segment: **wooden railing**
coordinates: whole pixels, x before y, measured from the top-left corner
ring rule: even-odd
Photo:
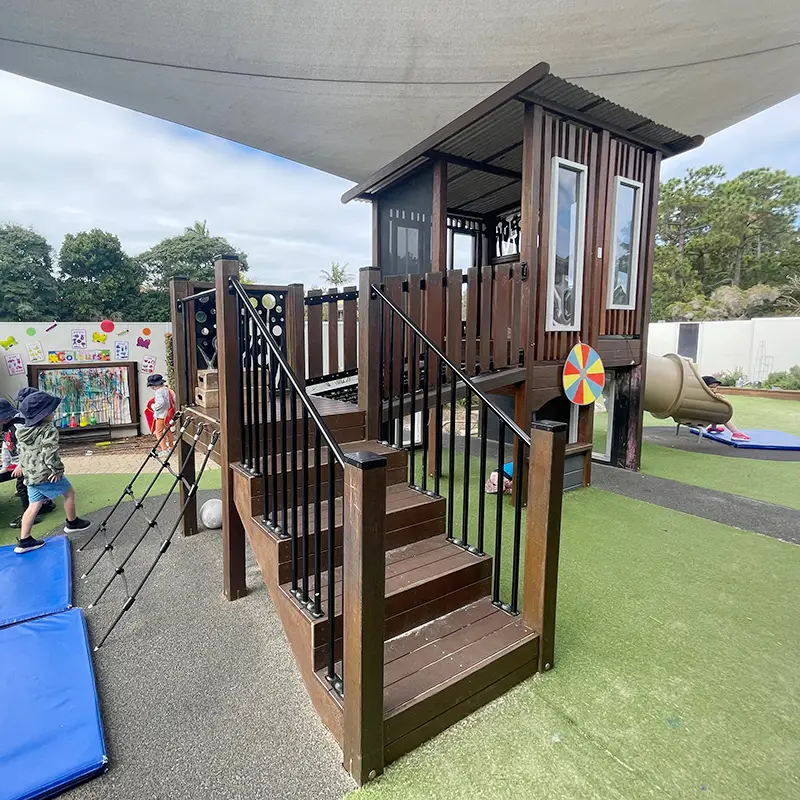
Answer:
[[[305,372],[306,384],[310,386],[356,375],[358,366],[357,331],[357,306],[358,292],[356,287],[344,287],[341,291],[337,289],[321,290],[310,290],[305,298],[308,334],[307,339],[307,367]]]

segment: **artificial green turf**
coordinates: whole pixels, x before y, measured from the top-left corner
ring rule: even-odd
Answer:
[[[800,651],[796,611],[800,597],[800,547],[605,492],[589,489],[565,495],[560,569],[555,670],[525,683],[390,767],[384,777],[355,795],[366,798],[578,798],[792,798],[800,796],[797,767],[800,736]]]
[[[76,475],[69,478],[76,491],[78,514],[85,514],[114,504],[119,497],[132,476],[125,474],[110,474],[106,475]],[[15,480],[0,484],[0,545],[14,543],[19,530],[9,528],[9,522],[21,513],[21,506],[15,494]],[[58,499],[57,509],[34,528],[34,535],[38,536],[52,531],[63,526],[63,499]],[[208,470],[201,479],[200,487],[204,489],[213,489],[220,487],[220,470]],[[170,476],[162,475],[151,492],[151,496],[164,495],[174,481]],[[134,488],[134,492],[143,493],[153,476],[142,475],[138,480]]]

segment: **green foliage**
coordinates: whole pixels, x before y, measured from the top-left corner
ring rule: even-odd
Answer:
[[[795,365],[787,371],[781,371],[770,373],[763,384],[765,388],[775,388],[793,390],[800,390],[800,365]]]
[[[712,165],[688,171],[684,177],[667,181],[661,186],[652,303],[652,319],[726,319],[797,312],[792,297],[800,304],[800,290],[790,282],[800,277],[800,235],[796,226],[800,207],[800,177],[790,175],[784,171],[761,168],[747,171],[727,181],[722,166]]]
[[[174,353],[174,342],[173,335],[170,331],[164,334],[165,342],[166,369],[167,375],[167,381],[169,386],[174,389],[176,385],[175,376]]]
[[[353,278],[353,274],[347,270],[348,264],[340,265],[338,261],[332,261],[330,269],[328,270],[323,269],[320,274],[326,286],[331,287],[342,287],[348,283]]]
[[[62,317],[75,320],[124,319],[133,308],[138,297],[144,274],[138,263],[123,252],[118,236],[98,229],[91,231],[65,235],[59,257],[59,291]]]
[[[193,226],[186,228],[183,234],[165,239],[139,256],[137,260],[146,274],[148,286],[156,291],[167,291],[171,277],[183,276],[195,281],[213,281],[213,271],[214,259],[221,254],[236,254],[239,258],[242,271],[246,271],[248,267],[246,254],[237,250],[223,237],[211,236],[205,222],[196,222]]]
[[[8,321],[37,321],[54,318],[57,313],[56,300],[56,283],[52,273],[51,247],[43,236],[31,229],[11,224],[0,225],[0,284],[2,288],[0,295],[0,319]]]
[[[721,386],[726,387],[735,387],[739,381],[744,379],[745,373],[741,367],[738,367],[733,370],[724,370],[717,374],[716,376],[719,381]]]

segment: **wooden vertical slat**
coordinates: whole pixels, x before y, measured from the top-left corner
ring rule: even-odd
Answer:
[[[511,325],[509,339],[510,337],[510,364],[515,365],[519,364],[520,350],[524,350],[524,345],[520,335],[522,318],[522,304],[523,284],[521,278],[521,269],[520,264],[514,264],[511,268]]]
[[[422,322],[422,293],[420,283],[420,276],[410,275],[408,279],[408,290],[406,294],[406,306],[405,310],[408,317],[422,329],[426,330]],[[405,331],[406,337],[406,350],[409,360],[409,378],[413,374],[414,385],[419,387],[419,359],[422,342],[417,341],[416,359],[412,361],[412,341],[413,337],[411,329],[407,327]]]
[[[548,253],[550,236],[550,207],[551,161],[553,154],[553,128],[554,122],[552,117],[546,114],[542,143],[541,194],[541,225],[537,264],[532,269],[531,279],[537,280],[536,324],[534,329],[538,339],[535,348],[535,361],[547,360],[545,346],[552,334],[545,333]]]
[[[509,349],[508,345],[511,322],[511,294],[510,271],[509,264],[499,265],[495,268],[492,319],[492,362],[494,370],[509,365]]]
[[[322,354],[323,350],[322,331],[322,306],[319,302],[307,306],[307,318],[308,338],[307,342],[308,354],[308,378],[314,378],[323,375],[323,361]],[[309,290],[307,298],[322,296],[322,290]]]
[[[547,671],[553,666],[558,568],[567,424],[559,422],[535,422],[532,427],[526,526],[522,614],[523,622],[540,633],[539,656],[539,671]]]
[[[345,455],[343,549],[343,649],[344,683],[343,739],[342,746],[344,766],[356,782],[361,785],[381,774],[384,766],[383,716],[384,670],[385,580],[386,458],[369,452],[359,452]]]
[[[424,325],[423,330],[441,350],[444,344],[445,305],[444,282],[445,272],[435,272],[426,276],[423,308],[424,318]],[[436,425],[436,409],[431,407],[427,421],[429,434],[428,441],[429,446],[428,455],[428,473],[434,475],[436,462],[437,437],[441,434]],[[426,377],[426,388],[431,390],[436,386],[433,378],[440,367],[437,356],[431,351],[428,357],[428,365],[429,373]]]
[[[447,269],[447,162],[441,159],[434,163],[433,172],[433,188],[431,230],[431,267],[434,272],[444,273]]]
[[[328,331],[328,366],[326,374],[336,374],[339,370],[338,311],[338,300],[333,300],[326,304],[327,311]]]
[[[542,170],[542,146],[544,114],[540,105],[526,106],[523,128],[521,217],[520,270],[524,264],[528,271],[528,277],[521,285],[520,310],[520,346],[524,352],[525,363],[532,365],[535,360],[533,345],[536,334],[536,307],[539,294],[538,275],[541,196]],[[532,366],[527,379],[532,380]]]
[[[305,346],[305,299],[304,288],[302,284],[295,283],[288,286],[286,301],[286,329],[287,359],[292,369],[303,386],[304,386],[307,373]]]
[[[492,313],[493,281],[493,268],[489,266],[481,267],[480,298],[479,331],[479,355],[480,371],[485,372],[490,368],[491,357]]]
[[[446,355],[459,367],[462,363],[462,274],[461,270],[452,270],[447,273],[447,281],[446,298],[447,302],[446,317]]]
[[[241,461],[243,433],[240,429],[239,409],[242,375],[238,350],[238,326],[237,297],[229,293],[229,278],[239,276],[239,261],[234,257],[218,259],[215,263],[216,311],[218,349],[220,436],[219,444],[223,522],[222,530],[224,591],[227,600],[235,600],[246,595],[245,559],[245,530],[234,501],[231,465]]]
[[[345,299],[342,303],[343,341],[343,361],[342,368],[346,371],[357,369],[358,365],[358,301],[354,299]],[[356,286],[342,288],[344,293],[354,293],[358,290]],[[378,333],[376,328],[374,341],[378,342]],[[374,282],[379,282],[379,275]]]
[[[176,380],[176,385],[171,387],[175,393],[177,409],[182,410],[194,401],[187,393],[186,374],[190,367],[186,362],[186,351],[188,332],[184,324],[186,317],[182,309],[178,309],[177,300],[191,294],[187,278],[180,277],[170,280],[170,305],[173,340],[173,370]],[[183,535],[190,536],[198,533],[196,494],[190,494],[186,483],[181,482],[179,487],[181,508],[186,508],[181,522]],[[177,447],[179,458],[179,473],[185,477],[189,485],[193,484],[195,479],[195,459],[190,443],[182,438]],[[187,316],[191,309],[187,309]]]
[[[380,438],[381,421],[380,392],[380,317],[383,304],[379,298],[372,296],[371,285],[380,283],[380,270],[376,267],[362,268],[359,273],[359,314],[360,324],[358,330],[361,357],[358,375],[358,408],[366,413],[366,436],[368,440]]]
[[[381,254],[380,249],[381,245],[380,240],[380,216],[379,201],[377,198],[372,200],[372,266],[380,266],[380,262]]]
[[[392,386],[396,397],[402,395],[402,388],[401,383],[403,372],[401,363],[402,347],[402,338],[404,334],[404,327],[399,317],[395,314],[394,325],[394,351],[390,354],[390,360],[393,365],[392,376]],[[404,308],[403,289],[404,280],[402,276],[390,276],[385,279],[386,294],[400,310]],[[390,330],[387,319],[385,334],[387,346],[390,338]],[[385,385],[388,392],[388,371]],[[387,371],[389,368],[389,361],[387,361]]]
[[[476,370],[477,362],[478,312],[478,285],[480,268],[472,267],[467,270],[468,281],[467,288],[466,322],[465,343],[465,370],[467,375],[474,375]]]

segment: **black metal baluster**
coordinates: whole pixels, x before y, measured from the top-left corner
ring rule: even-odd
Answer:
[[[417,337],[416,333],[412,333],[411,343],[411,351],[409,357],[410,409],[410,446],[409,469],[409,485],[415,488],[416,466],[415,462],[416,454],[416,423],[415,419],[416,413],[416,394],[417,386],[416,375],[418,362],[417,351]]]
[[[328,568],[327,607],[329,634],[328,668],[327,673],[329,682],[333,683],[335,679],[335,652],[336,630],[335,591],[335,552],[336,548],[335,521],[335,473],[336,463],[332,453],[329,448],[328,457],[328,490],[327,494],[328,506],[328,531],[327,540],[328,554]]]
[[[436,360],[437,367],[436,374],[436,411],[435,415],[436,423],[435,454],[434,481],[434,492],[436,496],[440,496],[440,486],[442,466],[442,437],[443,419],[442,396],[442,364],[441,360],[437,355]]]
[[[292,496],[291,517],[292,521],[291,528],[292,589],[293,595],[298,596],[298,566],[299,558],[298,525],[298,488],[297,475],[298,471],[297,454],[297,392],[293,385],[290,396],[291,410],[291,464]],[[288,478],[284,474],[284,479]]]
[[[502,419],[498,419],[498,460],[497,464],[498,478],[498,491],[497,495],[494,564],[492,601],[500,604],[501,553],[502,547],[502,531],[503,493],[505,425]]]
[[[480,446],[479,469],[478,521],[477,552],[482,554],[484,549],[485,496],[486,498],[486,493],[484,489],[486,481],[487,435],[487,426],[488,408],[484,402],[479,406],[481,415],[480,426]]]
[[[454,517],[454,483],[455,461],[456,433],[456,408],[457,402],[456,398],[457,382],[456,372],[451,370],[450,391],[450,428],[448,476],[447,517],[447,539],[451,541],[454,539],[453,533]]]
[[[314,603],[313,614],[316,618],[322,615],[321,598],[321,572],[322,550],[321,541],[322,537],[321,528],[321,438],[320,429],[315,426],[314,437],[314,561]],[[333,579],[333,575],[329,572],[328,579],[330,583]],[[333,457],[333,453],[329,453],[329,458]]]
[[[422,416],[422,482],[421,487],[423,491],[427,491],[428,477],[429,441],[429,391],[430,387],[429,366],[429,348],[427,344],[423,347],[422,356],[424,375],[423,407]],[[422,386],[422,379],[419,384]]]
[[[266,354],[266,345],[258,328],[252,322],[253,380],[254,413],[253,428],[254,457],[253,462],[253,473],[257,475],[266,473],[266,458],[262,463],[261,454],[261,447],[263,442],[265,455],[267,444],[268,433],[264,403],[266,370],[265,358]]]
[[[270,371],[269,380],[269,408],[271,439],[270,467],[272,474],[272,490],[271,494],[272,504],[272,520],[273,529],[280,534],[280,528],[278,520],[278,509],[279,505],[278,494],[278,449],[279,443],[276,398],[276,382],[278,378],[278,362],[270,347],[269,352]],[[264,471],[267,471],[266,456],[265,452],[264,462]],[[262,415],[267,418],[266,403]]]
[[[247,355],[246,354],[247,348],[245,330],[245,314],[243,305],[241,300],[237,295],[238,303],[237,309],[239,314],[238,323],[238,342],[239,346],[238,357],[238,367],[240,371],[239,389],[240,399],[240,416],[242,443],[242,464],[246,466],[249,460],[248,441],[248,432],[246,412],[246,393],[244,375]]]
[[[282,505],[282,517],[281,536],[285,538],[288,534],[289,527],[288,520],[289,509],[288,508],[288,486],[287,482],[289,478],[287,466],[287,417],[286,394],[286,376],[283,372],[280,376],[280,404],[281,426],[281,483]]]
[[[465,547],[468,547],[469,521],[469,482],[470,460],[471,438],[471,418],[472,398],[469,386],[465,386],[465,409],[466,413],[464,453],[464,458],[462,508],[462,526],[461,539],[457,542]]]
[[[309,529],[308,465],[308,410],[304,404],[302,408],[301,425],[302,473],[302,594],[302,601],[307,604],[309,600],[309,546],[308,537]]]
[[[256,465],[261,476],[262,490],[262,510],[264,523],[267,528],[272,528],[269,512],[268,502],[269,498],[269,477],[267,469],[267,454],[270,440],[271,430],[266,418],[266,388],[268,377],[268,366],[266,358],[266,344],[254,326],[254,334],[261,346],[260,352],[256,354],[257,369],[261,374],[261,385],[260,400],[257,393],[256,412],[256,418],[259,422],[260,436],[263,440],[263,460],[256,454]]]
[[[380,413],[380,425],[381,439],[383,443],[388,444],[388,437],[385,435],[386,431],[386,424],[383,417],[383,408],[385,397],[386,384],[385,379],[385,368],[386,364],[385,351],[385,308],[381,303],[380,323],[379,378],[379,387],[380,401],[379,405]]]
[[[390,308],[389,315],[389,373],[388,377],[389,401],[388,426],[389,424],[388,441],[390,446],[394,446],[395,442],[394,417],[394,354],[394,311]]]
[[[512,573],[512,594],[511,611],[516,614],[518,609],[521,550],[521,519],[523,500],[523,469],[522,469],[524,453],[522,440],[517,438],[515,465],[519,471],[515,476],[514,534]]]
[[[406,338],[405,325],[401,317],[399,326],[400,348],[399,377],[399,384],[398,388],[399,402],[398,419],[399,437],[398,448],[402,449],[404,446],[405,395],[407,383],[406,374]]]
[[[251,372],[252,368],[252,325],[246,311],[245,314],[245,339],[246,343],[245,374],[246,394],[248,427],[246,432],[247,436],[248,456],[247,464],[248,468],[252,473],[253,467],[253,445],[252,440],[254,427],[253,414],[253,402]]]
[[[193,388],[191,384],[190,355],[190,339],[195,340],[189,327],[190,322],[195,323],[194,315],[190,313],[189,303],[181,302],[181,309],[183,317],[184,337],[184,378],[187,404],[191,405],[194,401],[194,395]],[[238,353],[240,355],[242,351],[241,342],[241,336],[239,331],[238,339],[239,345]],[[244,427],[242,423],[242,431]]]

